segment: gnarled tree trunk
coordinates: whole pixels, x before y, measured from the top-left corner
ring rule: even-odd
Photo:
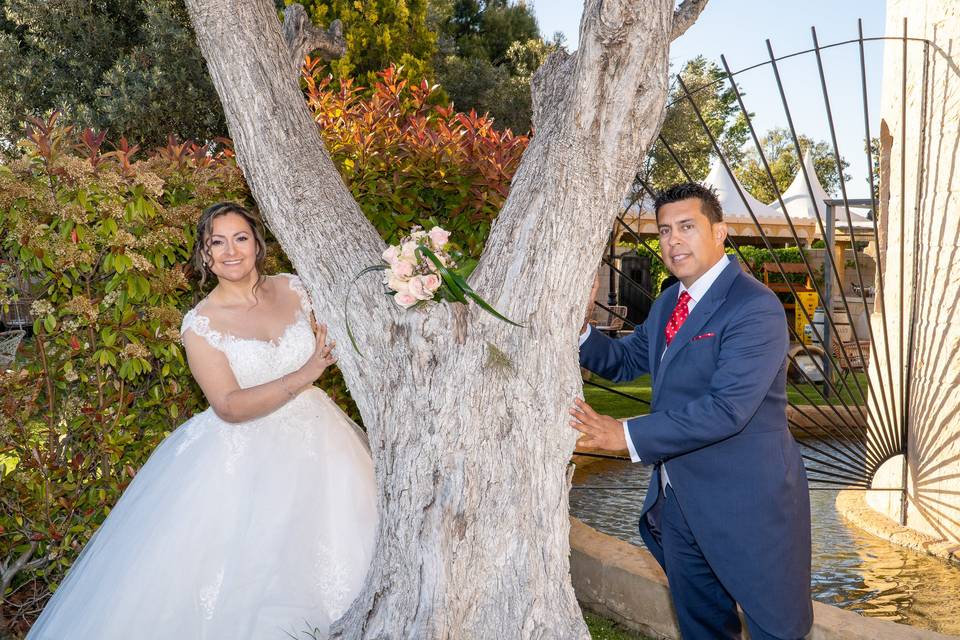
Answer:
[[[581,391],[576,341],[588,290],[611,225],[643,155],[660,126],[667,89],[669,41],[693,22],[706,0],[687,0],[675,13],[672,0],[588,0],[583,17],[579,51],[554,54],[533,78],[535,132],[470,284],[509,317],[527,325],[522,330],[496,320],[474,307],[435,305],[426,310],[402,311],[383,295],[375,277],[368,278],[351,304],[353,329],[366,359],[346,347],[339,348],[340,367],[367,425],[378,478],[380,528],[376,554],[362,593],[333,631],[337,638],[586,638],[587,633],[570,584],[566,467],[576,439],[565,412]],[[289,14],[284,35],[270,0],[186,0],[197,36],[223,104],[240,164],[260,208],[311,293],[318,317],[329,324],[333,338],[347,346],[342,304],[352,274],[378,261],[385,246],[349,193],[322,144],[289,62],[309,48],[335,49],[339,24],[326,33],[297,31]]]

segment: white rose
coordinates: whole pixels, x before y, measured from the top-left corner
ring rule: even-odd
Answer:
[[[430,240],[435,250],[442,249],[449,241],[450,232],[445,230],[440,227],[434,227],[429,233]]]
[[[390,276],[386,283],[389,288],[399,293],[409,293],[409,281],[404,278],[399,278],[395,276]]]
[[[400,257],[401,259],[415,263],[417,259],[416,252],[418,245],[416,242],[408,241],[401,245]]]
[[[391,264],[391,270],[394,276],[400,278],[408,278],[414,274],[414,265],[406,260],[399,260]]]
[[[386,262],[392,265],[396,261],[399,259],[400,254],[400,250],[399,246],[395,245],[390,245],[382,254],[382,259]]]
[[[441,284],[441,279],[438,275],[433,274],[422,277],[425,288],[432,294],[436,292],[440,288]]]

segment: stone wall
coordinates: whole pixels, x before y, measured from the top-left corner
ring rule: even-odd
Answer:
[[[874,330],[880,342],[871,372],[877,384],[886,384],[896,398],[894,422],[899,424],[905,406],[909,430],[907,464],[907,526],[938,539],[960,543],[960,81],[960,4],[953,0],[887,0],[887,35],[901,36],[905,16],[910,37],[929,39],[933,44],[908,43],[906,95],[902,91],[903,43],[889,40],[884,46],[884,73],[880,131],[881,147],[880,255],[884,268],[885,301],[893,380],[888,380],[879,314],[873,314]],[[874,483],[902,485],[893,464]],[[899,501],[889,500],[879,506],[893,518],[900,519]],[[872,437],[879,441],[879,430],[875,429]],[[901,116],[904,100],[906,117]]]

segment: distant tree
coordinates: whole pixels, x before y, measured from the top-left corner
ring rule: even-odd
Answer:
[[[880,179],[880,165],[881,147],[879,137],[872,137],[869,143],[870,149],[871,171],[873,179],[872,184],[872,194],[874,199],[879,199]],[[868,177],[867,181],[870,186],[870,181]]]
[[[671,148],[669,149],[660,141],[653,147],[638,175],[653,188],[658,190],[687,179],[669,151],[674,153],[694,181],[703,180],[709,171],[710,163],[716,155],[709,138],[682,88],[674,81],[661,132],[661,136]],[[701,55],[688,61],[679,74],[692,94],[692,98],[728,160],[735,166],[740,164],[743,158],[742,148],[749,135],[749,130],[736,102],[736,95],[725,79],[722,69]]]
[[[433,0],[434,14],[438,16],[440,40],[436,64],[437,79],[459,110],[491,114],[499,128],[509,128],[518,133],[529,131],[531,119],[530,78],[550,53],[562,46],[562,38],[547,42],[541,38],[532,8],[527,3],[504,0]]]
[[[446,13],[442,5],[431,7],[433,3],[426,0],[367,0],[360,2],[353,0],[283,0],[284,5],[302,3],[314,24],[325,26],[337,18],[343,23],[347,48],[344,56],[330,63],[332,74],[338,78],[354,77],[364,84],[373,85],[377,80],[377,74],[393,64],[401,65],[415,77],[432,77],[432,61],[437,49],[437,30]]]
[[[516,42],[525,42],[529,40],[539,40],[540,36],[539,29],[531,7],[523,3],[511,3],[506,0],[488,0],[480,4],[473,0],[461,0],[458,5],[475,5],[482,4],[479,23],[479,30],[462,34],[460,48],[463,54],[472,57],[485,57],[495,64],[505,63],[509,48]]]
[[[223,115],[181,0],[121,0],[37,2],[29,0],[0,0],[0,137],[8,143],[21,137],[23,119],[57,109],[76,124],[109,130],[113,138],[124,135],[133,140],[150,145],[164,144],[169,134],[203,141],[227,133]]]
[[[790,132],[783,128],[774,128],[761,138],[761,146],[777,187],[781,193],[788,187],[799,171],[802,155],[798,157]],[[798,138],[802,152],[812,151],[815,172],[825,191],[830,195],[836,195],[840,185],[840,173],[837,168],[831,145],[825,141],[815,142],[808,136],[799,134]],[[755,197],[763,202],[770,203],[776,200],[776,193],[755,149],[751,148],[745,155],[743,162],[734,171],[744,187]],[[850,164],[841,158],[842,167],[845,171]],[[843,179],[850,179],[847,174]]]

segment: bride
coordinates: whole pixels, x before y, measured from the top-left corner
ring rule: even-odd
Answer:
[[[343,613],[362,585],[372,554],[377,521],[373,465],[362,431],[313,383],[334,360],[324,324],[313,330],[310,300],[296,275],[262,276],[265,247],[261,223],[253,214],[235,203],[221,203],[206,209],[200,218],[193,260],[202,278],[215,274],[218,284],[211,293],[184,317],[181,334],[191,370],[211,407],[182,424],[156,449],[80,556],[27,636],[28,640],[113,639],[263,640],[326,634],[329,624]]]

